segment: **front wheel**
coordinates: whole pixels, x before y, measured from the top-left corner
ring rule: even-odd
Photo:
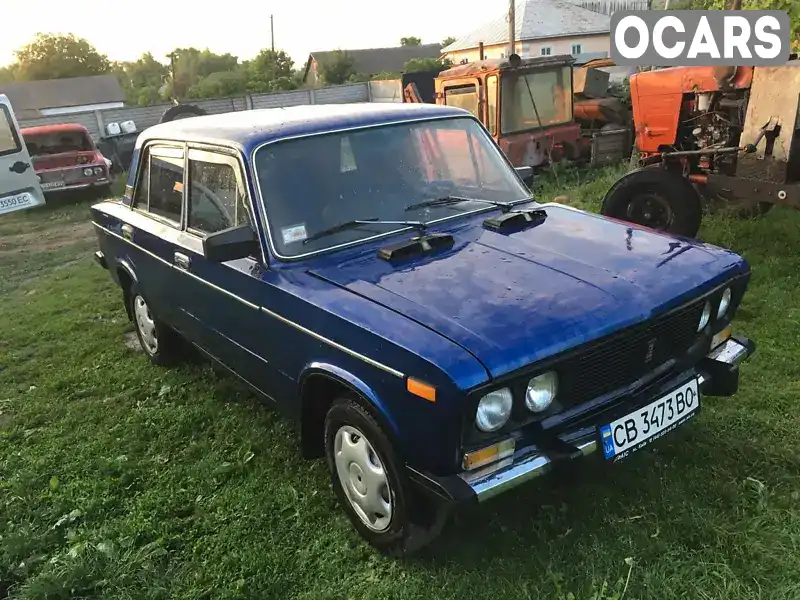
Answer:
[[[702,206],[700,196],[692,185],[679,174],[659,168],[646,168],[630,172],[624,176],[613,185],[604,198],[601,214],[614,218],[634,223],[665,232],[688,237],[695,237],[699,229],[702,218]]]
[[[390,440],[370,412],[352,397],[342,397],[334,402],[326,417],[325,426],[325,448],[334,493],[361,537],[382,552],[394,556],[403,556],[415,552],[435,539],[443,529],[450,512],[448,507],[426,501],[410,489]]]

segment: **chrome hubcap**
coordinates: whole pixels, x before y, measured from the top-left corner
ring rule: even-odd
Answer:
[[[354,427],[345,425],[339,428],[335,436],[334,451],[336,471],[343,489],[355,512],[368,528],[377,532],[386,530],[390,526],[393,510],[393,497],[386,472],[375,450],[364,435]]]
[[[136,296],[134,300],[134,314],[138,330],[139,330],[141,339],[146,351],[150,354],[155,354],[158,349],[158,342],[154,320],[144,299],[140,296]]]

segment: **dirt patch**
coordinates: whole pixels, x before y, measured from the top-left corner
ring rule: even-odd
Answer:
[[[124,345],[128,348],[134,351],[144,351],[140,343],[137,335],[135,331],[124,333],[123,339]]]
[[[30,253],[55,250],[75,243],[92,239],[93,234],[93,226],[91,222],[56,224],[52,227],[44,230],[18,233],[11,235],[6,235],[0,238],[0,257],[21,253]]]

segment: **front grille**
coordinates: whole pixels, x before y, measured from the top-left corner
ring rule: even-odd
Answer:
[[[63,181],[67,185],[80,180],[84,180],[88,178],[83,172],[84,167],[75,167],[49,171],[40,172],[41,183],[49,183],[57,181]]]
[[[680,309],[650,320],[599,340],[559,362],[557,368],[559,378],[562,403],[567,406],[574,406],[632,384],[668,361],[684,355],[698,338],[697,327],[703,307],[703,301],[698,301]]]

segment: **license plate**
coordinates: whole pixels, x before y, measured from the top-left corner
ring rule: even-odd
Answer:
[[[620,460],[645,446],[651,441],[657,439],[681,425],[699,411],[700,400],[697,379],[693,378],[667,394],[629,414],[598,428],[605,458],[614,461]]]
[[[13,211],[25,206],[29,206],[34,204],[34,198],[29,192],[23,192],[25,193],[17,194],[12,196],[0,198],[0,213],[9,212]]]
[[[51,189],[55,188],[64,187],[65,183],[64,181],[55,181],[51,182],[41,183],[40,186],[43,190]]]

